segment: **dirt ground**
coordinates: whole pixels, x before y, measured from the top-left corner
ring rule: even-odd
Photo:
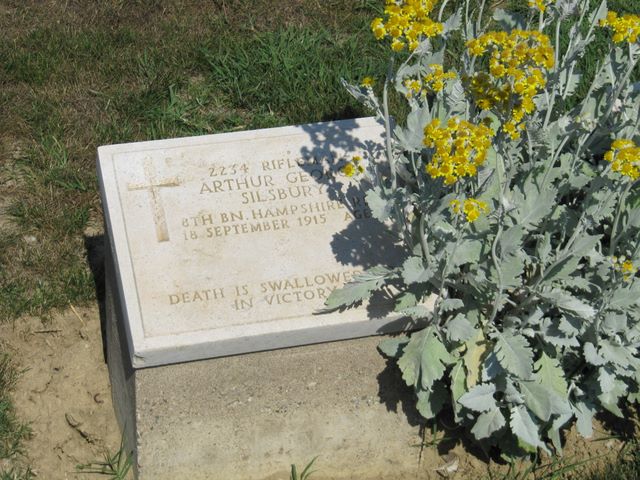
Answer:
[[[66,312],[57,314],[44,324],[39,318],[22,319],[14,325],[8,324],[0,325],[0,337],[3,349],[9,352],[20,368],[24,369],[13,396],[17,413],[20,419],[30,424],[33,434],[26,446],[29,463],[38,478],[49,480],[104,478],[104,476],[77,472],[76,465],[102,460],[105,451],[117,453],[120,442],[120,435],[113,410],[107,368],[104,361],[99,313],[97,308],[70,308]]]
[[[27,458],[37,478],[51,480],[106,478],[105,476],[82,473],[77,470],[77,465],[101,460],[105,451],[116,453],[119,447],[120,435],[113,411],[107,367],[104,361],[99,311],[97,307],[81,308],[72,307],[44,323],[38,318],[26,318],[14,324],[0,325],[1,345],[24,370],[14,393],[14,399],[19,417],[31,425],[33,435],[26,445]],[[491,473],[504,472],[506,467],[493,464],[489,465],[477,456],[466,452],[461,444],[446,452],[432,447],[424,449],[421,463],[431,466],[425,478],[442,478],[448,464],[452,470],[448,478],[490,478]],[[614,462],[621,445],[619,440],[587,441],[570,432],[564,457],[571,463],[602,455],[601,464],[608,459]],[[605,430],[597,429],[595,439],[607,436]],[[322,478],[321,464],[318,472],[312,478]],[[434,464],[445,468],[439,471],[432,469]]]

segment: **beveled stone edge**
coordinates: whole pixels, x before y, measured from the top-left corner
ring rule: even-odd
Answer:
[[[118,199],[113,156],[119,153],[131,153],[148,150],[157,150],[179,146],[185,147],[220,143],[224,135],[224,143],[258,137],[265,138],[306,134],[300,129],[310,126],[318,126],[353,122],[359,129],[381,124],[374,116],[354,119],[226,133],[100,146],[97,153],[97,167],[100,192],[105,219],[107,247],[113,255],[117,281],[116,291],[122,300],[121,318],[131,353],[131,363],[134,368],[142,368],[268,350],[363,337],[386,333],[399,332],[416,326],[396,315],[373,319],[366,317],[361,322],[339,323],[295,329],[280,330],[254,335],[236,335],[231,338],[219,338],[219,332],[212,330],[205,332],[193,332],[145,338],[142,328],[142,320],[132,262],[127,248],[116,249],[114,238],[114,229],[118,230],[118,237],[127,239],[122,206],[116,201],[110,205],[106,199],[108,193],[112,201]],[[275,325],[279,320],[262,323],[262,328]],[[229,327],[240,331],[247,326]]]

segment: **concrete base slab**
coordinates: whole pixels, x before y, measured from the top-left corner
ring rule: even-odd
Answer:
[[[315,479],[370,479],[427,478],[428,467],[419,465],[420,426],[412,392],[404,385],[396,367],[385,360],[375,348],[382,337],[371,337],[240,355],[136,370],[132,368],[122,327],[117,324],[116,305],[111,289],[112,282],[107,280],[108,358],[117,416],[125,437],[128,450],[135,452],[135,467],[138,480],[215,479],[234,480],[288,478],[289,464],[303,466],[317,455]],[[114,275],[112,266],[107,269],[107,276]]]

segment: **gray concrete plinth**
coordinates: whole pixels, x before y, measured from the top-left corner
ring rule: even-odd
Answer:
[[[302,466],[317,455],[315,479],[371,479],[422,478],[427,469],[418,465],[420,439],[418,421],[411,392],[402,382],[395,366],[389,365],[376,349],[380,336],[240,355],[136,370],[131,368],[124,335],[116,321],[114,295],[107,281],[108,357],[117,414],[128,449],[134,452],[136,472],[139,480],[174,480],[179,479],[236,480],[287,479],[290,463]]]

